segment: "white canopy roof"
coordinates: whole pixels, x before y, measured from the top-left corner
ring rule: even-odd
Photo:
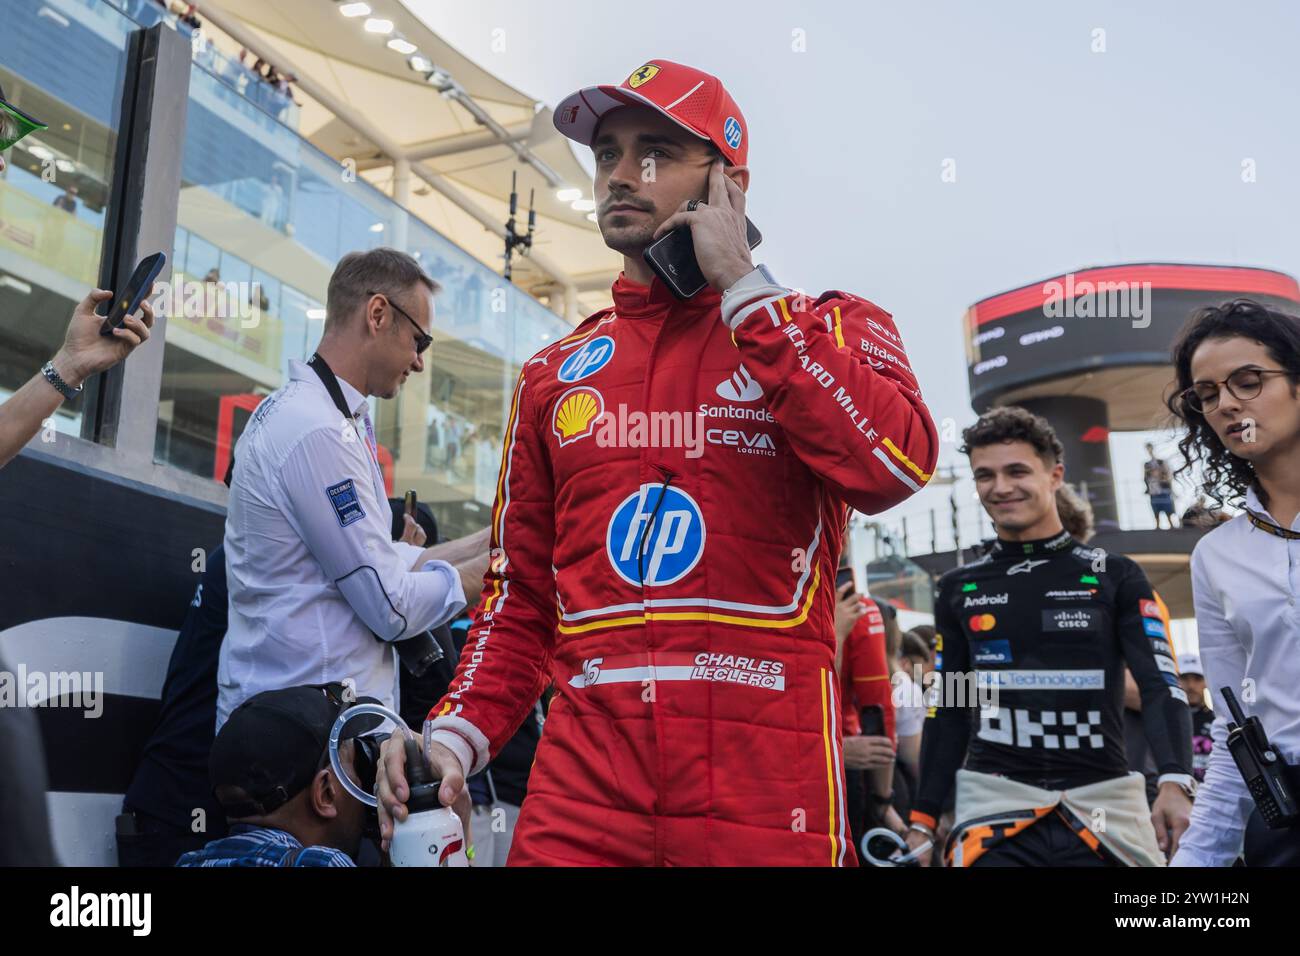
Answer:
[[[608,304],[608,287],[621,266],[621,258],[605,246],[594,223],[555,196],[559,187],[581,188],[583,199],[591,199],[591,177],[579,162],[569,141],[553,129],[550,108],[508,85],[458,52],[396,0],[370,0],[371,16],[392,21],[393,30],[385,36],[364,31],[364,17],[345,18],[331,0],[207,0],[201,12],[233,41],[297,77],[295,96],[304,104],[298,130],[316,147],[341,160],[350,157],[369,181],[392,195],[396,184],[395,151],[410,161],[412,174],[407,208],[496,271],[502,271],[503,239],[488,228],[501,229],[507,218],[512,172],[517,172],[520,203],[517,228],[525,229],[529,192],[533,189],[538,216],[533,261],[515,258],[515,283],[544,298],[571,283],[578,291],[577,308],[569,310],[570,319]],[[470,102],[445,95],[407,62],[418,55],[449,76]],[[541,169],[530,164],[499,136],[503,132],[528,151]],[[418,47],[415,53],[401,54],[386,46],[396,36]],[[499,128],[495,132],[472,114],[475,107]],[[214,42],[231,52],[229,43],[214,35]]]

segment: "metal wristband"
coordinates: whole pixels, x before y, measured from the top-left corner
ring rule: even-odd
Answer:
[[[84,385],[79,385],[73,389],[59,374],[53,365],[52,361],[47,361],[41,369],[41,373],[47,382],[53,387],[67,400],[73,400],[82,392]]]

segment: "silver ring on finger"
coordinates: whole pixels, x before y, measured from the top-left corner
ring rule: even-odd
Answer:
[[[693,199],[687,202],[687,211],[695,211],[700,205],[705,204],[703,201],[697,199]]]

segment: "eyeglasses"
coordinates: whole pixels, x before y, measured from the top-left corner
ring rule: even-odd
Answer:
[[[1213,411],[1219,404],[1221,386],[1226,385],[1230,393],[1240,401],[1249,401],[1258,396],[1262,390],[1264,376],[1272,374],[1293,375],[1289,370],[1244,367],[1235,370],[1224,380],[1217,382],[1201,382],[1183,391],[1181,397],[1188,407],[1197,412]]]
[[[434,338],[424,331],[409,314],[394,302],[386,294],[373,291],[368,291],[366,296],[383,295],[388,304],[411,323],[416,331],[416,349],[417,355],[423,354],[429,347]]]

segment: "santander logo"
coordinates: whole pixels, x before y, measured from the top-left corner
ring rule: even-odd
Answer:
[[[716,387],[716,393],[721,397],[730,401],[743,402],[752,402],[762,397],[763,393],[760,385],[755,381],[742,363],[734,373]]]

